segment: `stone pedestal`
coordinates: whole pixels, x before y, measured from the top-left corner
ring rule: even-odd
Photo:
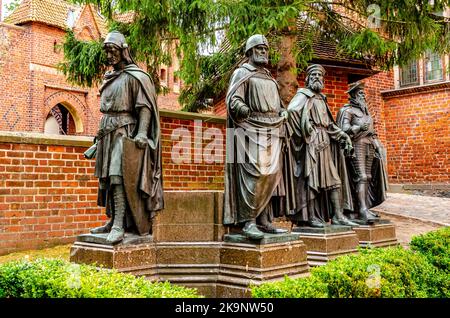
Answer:
[[[216,297],[216,285],[218,280],[220,269],[220,256],[221,242],[161,242],[157,244],[157,257],[158,279],[164,281],[169,281],[172,283],[179,284],[184,286],[198,289],[199,293],[207,297]]]
[[[109,268],[138,275],[143,275],[152,280],[166,281],[198,289],[200,294],[210,297],[250,297],[249,285],[283,279],[286,274],[292,277],[306,275],[309,269],[307,261],[306,247],[297,234],[287,234],[279,235],[267,234],[262,240],[251,241],[240,234],[226,234],[229,230],[222,225],[222,210],[223,194],[218,192],[165,192],[166,208],[158,214],[153,223],[153,236],[142,237],[128,234],[120,244],[110,246],[106,241],[106,234],[94,235],[90,234],[80,235],[71,250],[71,262],[93,264]]]
[[[357,248],[359,243],[357,234],[348,226],[332,225],[328,225],[323,228],[301,227],[294,228],[293,232],[299,234],[302,241],[306,244],[307,252],[307,258],[309,266],[317,266],[326,264],[329,261],[341,255],[357,252]]]
[[[369,246],[377,247],[381,247],[394,246],[399,244],[397,238],[396,239],[395,226],[388,220],[380,220],[380,222],[375,224],[369,225],[361,225],[353,228],[358,237],[360,247],[371,247]]]
[[[107,268],[114,268],[121,272],[125,272],[137,275],[144,275],[150,278],[154,277],[156,273],[156,249],[151,236],[142,237],[137,235],[133,235],[127,234],[123,242],[116,245],[111,245],[106,242],[106,234],[85,234],[79,236],[71,248],[70,255],[70,261],[76,263],[90,264]]]
[[[299,239],[299,235],[292,234],[278,235],[267,235],[262,241],[251,241],[239,234],[231,234],[225,236],[225,241],[222,245],[220,255],[220,271],[216,289],[216,297],[224,298],[233,297],[251,297],[249,286],[283,279],[286,274],[292,278],[304,276],[309,270],[307,262],[306,247],[304,243]]]

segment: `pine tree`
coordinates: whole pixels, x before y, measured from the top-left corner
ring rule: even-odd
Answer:
[[[296,74],[307,66],[314,54],[312,44],[320,37],[336,43],[338,53],[365,61],[373,67],[387,69],[396,64],[403,65],[412,59],[419,57],[429,49],[443,54],[449,52],[449,20],[444,14],[450,6],[450,0],[234,0],[73,0],[81,4],[96,4],[109,22],[110,29],[117,29],[125,34],[137,60],[144,62],[157,83],[157,71],[160,64],[171,64],[171,52],[175,51],[182,61],[178,76],[183,80],[185,87],[179,97],[186,110],[195,111],[205,107],[205,100],[216,97],[224,92],[228,84],[230,74],[243,55],[243,45],[248,37],[256,33],[268,35],[271,46],[271,64],[277,71],[277,78],[280,83],[282,99],[289,101],[296,89]],[[78,42],[70,32],[64,47],[66,60],[61,67],[70,80],[81,85],[91,85],[99,80],[104,69],[100,43]],[[210,55],[202,55],[199,48],[206,45],[216,45],[218,32],[226,32],[226,49]],[[134,12],[132,23],[122,23],[117,17],[126,12]]]

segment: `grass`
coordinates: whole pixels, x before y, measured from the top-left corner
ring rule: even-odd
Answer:
[[[59,258],[64,260],[69,261],[70,253],[70,248],[72,244],[65,245],[61,245],[49,248],[42,249],[38,250],[30,250],[12,253],[6,255],[0,256],[0,264],[11,261],[16,260],[28,259],[29,260],[34,260],[38,258]]]

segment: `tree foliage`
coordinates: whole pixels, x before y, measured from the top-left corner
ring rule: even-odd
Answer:
[[[243,44],[250,35],[260,33],[268,35],[272,46],[272,63],[275,68],[281,57],[277,45],[288,36],[298,37],[298,43],[292,53],[297,64],[292,66],[294,73],[304,68],[314,55],[313,44],[320,36],[336,44],[338,53],[363,60],[375,67],[389,68],[396,64],[402,65],[430,50],[448,54],[450,46],[449,21],[442,13],[450,4],[450,0],[401,0],[397,1],[383,0],[163,0],[159,1],[141,0],[72,0],[80,4],[92,3],[98,6],[109,22],[110,29],[117,29],[124,33],[138,60],[147,64],[149,71],[157,82],[157,71],[162,64],[170,65],[174,51],[181,60],[178,76],[183,80],[184,88],[180,98],[185,110],[194,111],[206,106],[205,101],[222,93],[226,87],[233,68],[243,57]],[[77,68],[66,68],[65,72],[69,77],[82,80],[100,78],[92,73],[101,69],[81,66]],[[204,55],[199,48],[208,45],[218,45],[218,31],[225,31],[227,47],[214,54]],[[135,12],[132,23],[121,22],[121,14]],[[75,56],[70,54],[65,56],[69,62]]]

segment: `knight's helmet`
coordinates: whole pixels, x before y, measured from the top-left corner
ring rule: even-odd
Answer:
[[[105,39],[103,43],[103,45],[110,43],[113,44],[122,49],[123,58],[127,61],[128,65],[129,64],[131,63],[136,64],[133,59],[130,52],[129,47],[123,34],[117,31],[112,31],[107,34]]]
[[[260,34],[255,34],[248,38],[245,49],[245,55],[248,56],[248,53],[250,49],[256,46],[260,45],[264,45],[268,47],[269,47],[268,41],[267,40],[265,36]]]

